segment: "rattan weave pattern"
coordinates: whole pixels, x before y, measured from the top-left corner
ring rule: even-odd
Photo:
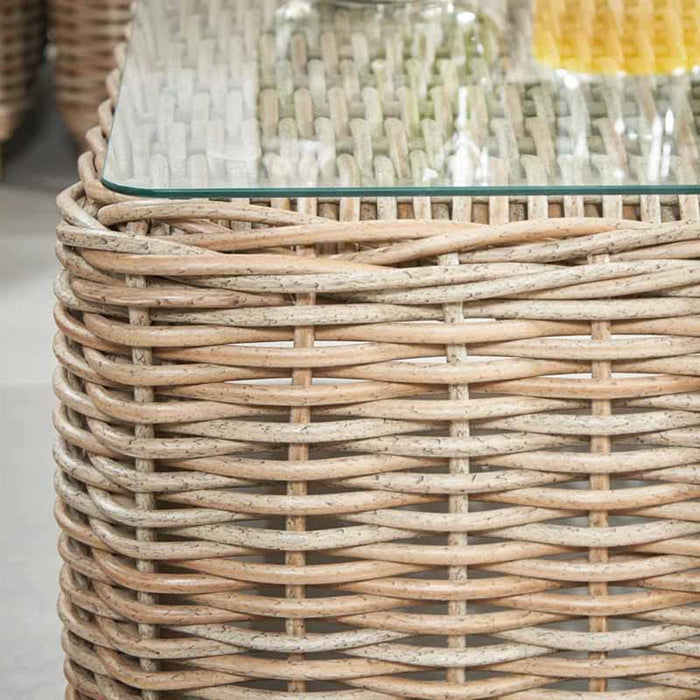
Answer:
[[[0,7],[0,144],[7,142],[31,105],[32,90],[42,57],[45,23],[43,2],[39,0],[4,0]]]
[[[700,213],[697,197],[359,200],[177,201],[128,198],[106,190],[97,180],[112,116],[107,104],[79,162],[80,182],[59,196],[58,254],[63,267],[57,283],[57,516],[63,530],[60,614],[64,622],[69,700],[390,699],[684,700],[698,697],[698,614],[700,410]]]
[[[124,34],[131,16],[131,0],[49,0],[51,22],[56,50],[55,79],[56,98],[60,112],[69,130],[77,141],[83,143],[86,131],[95,124],[95,110],[106,97],[105,78],[115,68],[114,48],[124,40]]]

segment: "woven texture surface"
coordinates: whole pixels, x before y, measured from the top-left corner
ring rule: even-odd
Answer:
[[[8,140],[31,105],[32,89],[41,60],[44,41],[45,20],[43,2],[39,0],[4,0],[0,6],[0,143]]]
[[[95,111],[106,96],[105,79],[115,65],[114,48],[124,40],[124,34],[131,15],[131,0],[49,0],[50,16],[56,50],[55,79],[56,98],[63,119],[76,140],[82,143],[87,130],[95,125]]]
[[[97,180],[112,112],[106,104],[79,165],[81,182],[59,197],[58,255],[64,268],[57,281],[57,516],[62,529],[61,601],[70,700],[282,699],[497,698],[531,699],[682,700],[698,697],[698,590],[700,370],[696,361],[700,343],[700,214],[697,197],[531,199],[188,201],[130,199],[105,190]]]

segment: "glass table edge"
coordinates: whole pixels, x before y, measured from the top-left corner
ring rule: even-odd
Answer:
[[[258,199],[277,198],[372,198],[392,197],[396,198],[411,197],[513,197],[546,196],[609,196],[700,195],[700,184],[677,185],[609,186],[562,185],[558,186],[519,186],[419,187],[375,187],[261,188],[147,189],[127,186],[111,182],[101,175],[100,181],[109,190],[128,196],[163,199],[193,199],[250,198]]]
[[[427,197],[519,197],[539,196],[557,197],[628,196],[649,196],[700,195],[700,183],[653,185],[583,185],[579,184],[541,185],[481,185],[459,186],[445,185],[437,186],[353,187],[316,187],[204,188],[142,188],[111,182],[104,174],[113,145],[110,133],[107,139],[106,155],[100,175],[100,183],[111,191],[128,196],[159,199],[235,199],[302,198],[377,198],[381,197],[404,198]],[[114,115],[115,119],[123,93],[123,72],[126,67],[131,49],[131,42],[127,40],[121,78],[114,101]]]

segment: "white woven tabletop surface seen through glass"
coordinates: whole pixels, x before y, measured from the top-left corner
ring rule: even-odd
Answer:
[[[151,196],[261,196],[645,193],[700,192],[698,121],[700,108],[700,4],[695,0],[627,2],[596,0],[487,0],[398,3],[322,2],[302,0],[151,0],[138,4],[102,181],[110,188],[126,193]]]

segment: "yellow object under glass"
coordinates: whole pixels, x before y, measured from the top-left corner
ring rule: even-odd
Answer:
[[[533,42],[535,58],[546,65],[575,72],[608,75],[622,74],[635,75],[664,75],[691,70],[700,64],[700,4],[695,0],[534,0],[535,9]]]

